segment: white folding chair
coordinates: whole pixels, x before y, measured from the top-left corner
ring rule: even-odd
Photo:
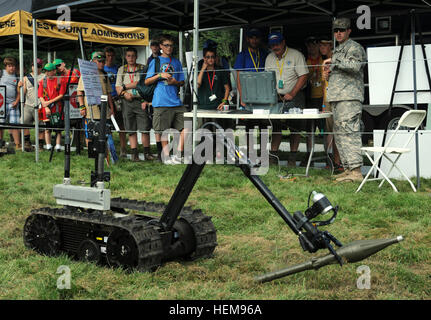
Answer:
[[[382,180],[379,186],[379,189],[386,180],[391,185],[395,192],[398,192],[398,190],[388,177],[395,167],[410,184],[415,193],[416,189],[414,185],[407,175],[403,172],[397,164],[396,164],[402,154],[410,152],[410,148],[406,148],[411,141],[426,115],[426,110],[411,110],[405,112],[400,119],[398,125],[395,130],[387,141],[383,147],[362,147],[361,149],[372,163],[372,166],[356,191],[358,193],[366,181],[378,180]],[[402,147],[391,146],[391,143],[398,133],[401,127],[410,129],[408,133],[410,136]],[[378,165],[379,161],[383,157],[388,160],[392,164],[387,174],[386,175]],[[372,173],[374,169],[378,170],[383,178],[375,178],[369,179],[370,174]],[[387,155],[396,155],[396,158],[393,160]],[[374,154],[378,154],[374,159],[370,156]],[[406,133],[406,130],[402,130],[403,134]]]

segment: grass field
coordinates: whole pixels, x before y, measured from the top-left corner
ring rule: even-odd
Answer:
[[[294,181],[278,178],[288,170],[274,165],[262,179],[290,212],[306,210],[308,193],[314,189],[323,192],[333,204],[341,206],[337,220],[326,228],[344,243],[359,239],[386,238],[403,235],[405,240],[359,263],[344,266],[332,265],[316,271],[309,271],[263,284],[255,284],[252,277],[310,259],[312,255],[303,251],[293,233],[237,167],[224,165],[207,165],[196,185],[186,205],[202,209],[205,214],[212,216],[217,229],[218,246],[212,259],[202,259],[191,262],[170,262],[152,273],[132,273],[77,261],[64,255],[57,257],[45,257],[25,248],[21,237],[24,223],[31,209],[48,206],[57,206],[51,192],[53,185],[62,182],[64,158],[63,153],[54,155],[52,163],[48,162],[49,154],[43,151],[37,164],[34,159],[34,153],[20,153],[0,157],[0,299],[242,299],[428,299],[431,295],[431,196],[431,181],[423,180],[419,193],[413,193],[407,182],[397,182],[401,193],[394,193],[387,183],[379,192],[376,182],[367,183],[359,194],[354,193],[358,184],[334,184],[327,170],[311,170],[311,178],[299,177]],[[112,196],[168,203],[186,165],[168,166],[156,163],[122,161],[110,167]],[[85,156],[72,156],[72,185],[88,181],[95,162]],[[71,289],[57,290],[58,267],[69,266],[71,273]],[[357,268],[363,264],[370,268],[371,282],[370,289],[359,289]],[[300,167],[295,172],[304,172]],[[326,254],[322,251],[316,255]]]

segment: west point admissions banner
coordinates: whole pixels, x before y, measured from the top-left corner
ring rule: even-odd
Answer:
[[[37,32],[38,36],[64,39],[69,40],[77,40],[80,30],[84,41],[124,45],[140,45],[144,46],[149,44],[149,33],[148,28],[126,27],[115,27],[102,24],[96,24],[76,22],[71,22],[67,25],[63,22],[57,23],[57,20],[36,20]],[[17,11],[0,18],[0,36],[5,36],[21,34],[33,35],[33,23],[31,14],[24,11]]]

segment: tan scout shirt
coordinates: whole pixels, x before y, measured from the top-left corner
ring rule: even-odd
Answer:
[[[35,103],[35,88],[28,78],[27,75],[24,79],[25,84],[26,88],[25,101],[25,106],[32,108],[34,107]],[[38,74],[38,84],[45,76],[45,74]],[[31,76],[34,77],[34,75],[35,74],[31,73]]]
[[[308,67],[304,55],[300,52],[292,48],[286,48],[287,52],[284,53],[281,59],[278,59],[274,53],[270,53],[267,57],[265,63],[265,71],[275,71],[276,75],[276,80],[277,92],[282,95],[291,92],[295,86],[297,82],[299,77],[309,73]],[[280,79],[283,80],[283,87],[282,89],[278,87],[278,83]]]
[[[118,87],[122,87],[124,83],[125,85],[139,81],[142,74],[142,70],[144,69],[144,65],[140,64],[137,63],[133,68],[128,66],[127,64],[123,66],[121,66],[118,70],[116,82],[115,86]],[[134,89],[129,89],[125,92],[132,94],[135,97],[140,97],[136,90]]]
[[[106,95],[110,94],[111,90],[111,85],[108,78],[104,72],[100,70],[98,70],[100,83],[101,83],[102,89],[103,94]],[[100,119],[100,109],[98,105],[92,105],[91,108],[93,115],[93,119],[98,120],[96,119]],[[90,119],[91,117],[90,111],[86,97],[84,97],[84,101],[86,108],[86,118]],[[78,86],[77,91],[84,91],[83,77],[80,77],[80,79],[78,83]],[[109,107],[108,105],[107,114],[107,119],[111,118],[110,117],[109,111]]]

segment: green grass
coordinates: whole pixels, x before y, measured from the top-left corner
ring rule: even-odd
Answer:
[[[398,245],[394,245],[360,263],[342,266],[332,265],[316,271],[309,271],[263,284],[255,284],[252,277],[309,259],[313,255],[303,252],[294,234],[237,167],[232,166],[208,165],[204,170],[186,204],[203,210],[205,214],[212,216],[218,232],[218,246],[212,259],[202,259],[191,262],[168,262],[153,273],[132,273],[77,261],[64,255],[57,257],[45,257],[25,248],[22,237],[23,225],[31,209],[47,206],[57,206],[51,192],[53,185],[62,182],[64,161],[63,154],[55,154],[52,163],[48,162],[49,154],[43,151],[37,164],[34,159],[34,153],[20,153],[0,157],[0,299],[263,299],[429,299],[431,292],[431,246],[431,180],[423,180],[419,193],[413,193],[407,182],[398,181],[399,193],[394,193],[387,183],[380,191],[376,182],[368,182],[360,193],[354,194],[358,184],[334,184],[327,170],[311,170],[311,178],[299,177],[294,181],[279,178],[279,174],[285,175],[287,169],[274,166],[261,178],[290,212],[305,211],[309,192],[315,190],[325,193],[331,202],[341,207],[336,223],[326,228],[344,243],[359,239],[388,238],[403,234],[406,240]],[[112,196],[159,202],[168,202],[184,170],[184,165],[170,166],[154,163],[122,161],[110,167]],[[76,185],[82,180],[87,182],[95,162],[84,154],[80,156],[73,155],[71,164],[72,183]],[[362,264],[371,268],[371,290],[359,290],[355,284],[359,276],[355,271]],[[71,271],[71,290],[57,290],[57,267],[67,265]],[[295,172],[304,173],[299,167]]]

